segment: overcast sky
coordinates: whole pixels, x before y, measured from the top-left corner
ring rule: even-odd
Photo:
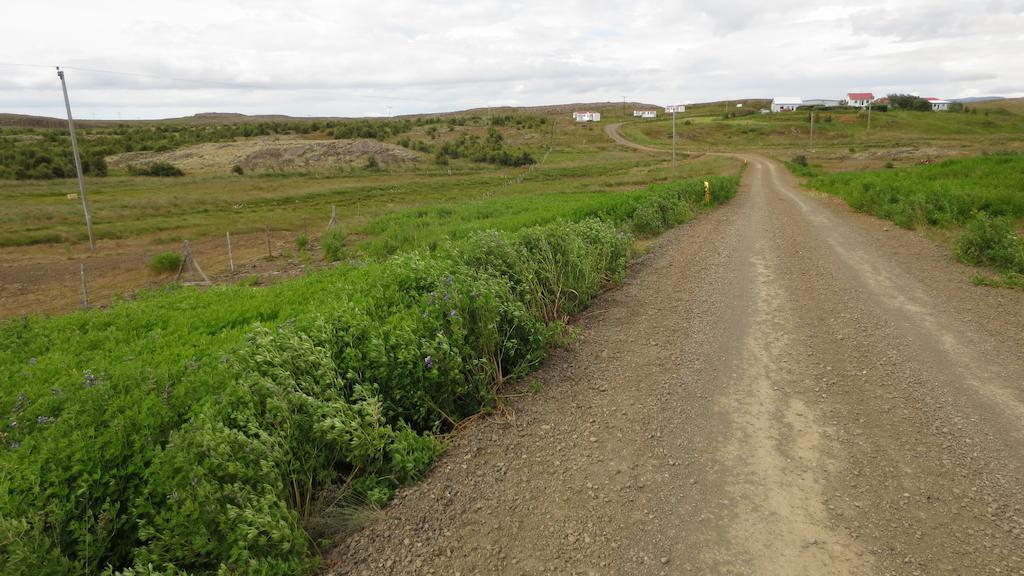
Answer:
[[[301,116],[361,116],[446,111],[484,106],[630,100],[658,104],[786,95],[839,98],[849,91],[902,92],[949,98],[985,95],[1024,96],[1024,0],[865,0],[845,5],[786,0],[524,2],[508,0],[420,1],[233,0],[117,1],[10,0],[3,4],[3,32],[0,36],[0,111],[56,116],[63,114],[59,83],[52,66],[65,66],[77,118],[160,118],[204,112],[280,113]]]

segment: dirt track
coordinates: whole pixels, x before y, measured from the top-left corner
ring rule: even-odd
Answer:
[[[461,432],[426,481],[402,491],[374,523],[341,544],[325,562],[326,574],[1024,574],[1024,292],[979,288],[966,282],[971,272],[930,241],[797,188],[784,167],[751,155],[743,187],[736,200],[695,222],[664,235],[623,286],[603,296],[580,322],[580,339],[551,358],[536,376],[543,391],[512,400],[513,416],[488,418]]]
[[[607,136],[617,143],[627,147],[642,151],[662,153],[669,152],[663,149],[646,146],[639,144],[627,139],[621,134],[620,129],[624,123],[616,123],[608,124],[604,127],[604,131]]]

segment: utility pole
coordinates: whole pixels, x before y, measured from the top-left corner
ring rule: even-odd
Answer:
[[[868,111],[867,128],[866,132],[870,132],[871,124],[871,114],[872,104],[870,101],[868,104]]]
[[[57,73],[61,81],[64,99],[66,107],[68,119],[70,137],[78,180],[81,198],[91,251],[95,251],[95,246],[90,212],[86,194],[86,190],[82,168],[75,132],[74,124],[69,99],[64,73],[58,66]]]
[[[813,110],[810,114],[810,143],[809,147],[810,151],[813,151],[814,133],[814,114]]]
[[[624,94],[622,97],[623,104],[622,102],[622,114],[624,120],[626,117],[626,97]]]
[[[676,169],[676,117],[677,105],[672,105],[672,159],[673,173]]]

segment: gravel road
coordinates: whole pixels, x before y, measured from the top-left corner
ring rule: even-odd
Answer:
[[[480,420],[454,436],[444,457],[424,481],[406,489],[366,528],[341,542],[325,561],[326,574],[829,574],[1024,574],[1024,292],[971,286],[970,269],[953,261],[947,250],[917,234],[853,211],[834,199],[801,190],[780,164],[749,154],[743,186],[734,201],[658,239],[624,284],[602,296],[579,322],[579,339],[553,355],[536,375],[542,391],[512,398],[508,414]]]

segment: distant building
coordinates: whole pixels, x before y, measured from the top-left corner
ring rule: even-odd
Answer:
[[[950,103],[952,102],[942,99],[931,97],[925,99],[931,104],[932,111],[948,111]]]
[[[601,119],[601,113],[594,111],[578,111],[573,113],[573,117],[576,122],[599,122]]]
[[[887,97],[881,97],[876,99],[873,103],[876,106],[888,106],[890,103],[890,99]]]
[[[664,108],[665,113],[670,114],[674,112],[677,113],[683,113],[687,110],[685,105],[671,105]]]
[[[778,112],[793,111],[803,105],[802,97],[775,97],[772,102],[771,107],[771,112],[776,113]]]
[[[808,99],[803,101],[803,106],[813,106],[836,107],[841,104],[841,100],[833,99]]]
[[[633,114],[634,117],[647,118],[657,118],[657,110],[634,110]]]
[[[871,93],[848,93],[846,98],[848,106],[857,107],[866,107],[874,101],[874,95]]]

